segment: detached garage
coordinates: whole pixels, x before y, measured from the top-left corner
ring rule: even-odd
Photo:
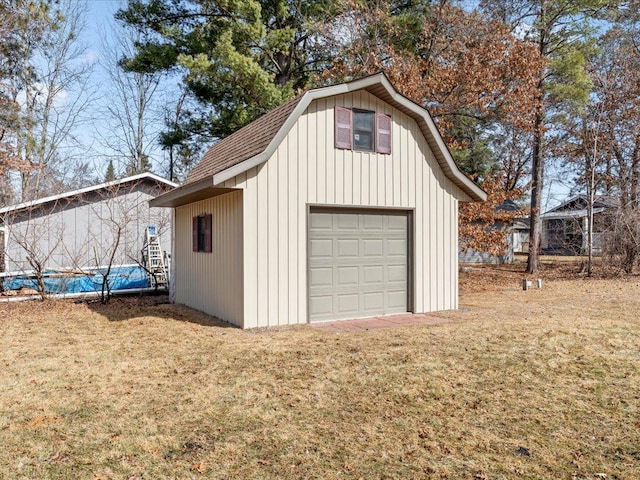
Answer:
[[[151,201],[152,206],[175,207],[173,299],[245,328],[363,317],[409,312],[424,312],[457,308],[458,201],[484,201],[486,194],[458,170],[426,110],[397,93],[385,76],[380,74],[348,83],[309,91],[284,104],[211,147],[183,185]]]
[[[408,312],[410,307],[408,266],[409,226],[409,213],[405,211],[363,210],[311,208],[309,218],[309,245],[308,254],[309,276],[309,321],[349,318]]]

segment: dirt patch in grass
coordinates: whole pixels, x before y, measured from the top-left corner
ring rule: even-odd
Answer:
[[[521,291],[521,271],[476,269],[468,275],[484,276],[485,290],[473,286],[481,280],[462,280],[461,311],[439,313],[455,322],[436,326],[417,326],[335,335],[300,326],[274,330],[244,331],[227,327],[195,311],[156,300],[116,299],[110,305],[64,302],[0,304],[0,478],[115,479],[207,478],[280,479],[438,478],[443,479],[640,479],[640,283],[634,279],[546,279],[542,290]]]

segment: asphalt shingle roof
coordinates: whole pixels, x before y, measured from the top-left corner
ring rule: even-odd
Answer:
[[[201,160],[185,179],[183,185],[194,183],[207,177],[212,176],[259,154],[264,151],[303,97],[302,94],[269,112],[210,147]]]

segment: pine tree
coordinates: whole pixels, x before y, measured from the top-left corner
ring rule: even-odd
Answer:
[[[116,180],[115,168],[114,167],[113,162],[114,161],[110,160],[106,170],[104,181],[107,182],[111,182],[115,180]]]
[[[148,33],[147,37],[138,43],[136,54],[125,60],[122,65],[126,70],[144,73],[160,72],[179,69],[183,72],[186,89],[197,101],[198,108],[184,111],[179,121],[172,124],[173,133],[167,136],[182,142],[198,134],[210,139],[222,138],[282,103],[308,84],[311,75],[325,67],[330,59],[330,52],[318,42],[316,25],[331,17],[340,2],[313,0],[294,2],[283,0],[240,0],[232,2],[209,0],[156,0],[149,2],[134,0],[117,14],[117,18],[132,26]]]

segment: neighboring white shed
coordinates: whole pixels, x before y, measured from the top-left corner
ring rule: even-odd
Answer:
[[[4,234],[4,265],[0,264],[0,271],[13,272],[28,272],[34,269],[27,258],[40,262],[43,269],[80,269],[98,267],[109,263],[113,265],[134,264],[140,260],[147,226],[154,225],[160,230],[160,238],[165,251],[171,251],[171,209],[151,208],[147,202],[177,185],[148,172],[137,175],[16,205],[0,208],[0,226]]]
[[[175,300],[245,328],[372,316],[403,312],[424,312],[457,308],[458,292],[457,261],[458,201],[485,201],[485,193],[457,169],[428,112],[395,91],[386,77],[380,73],[354,82],[307,91],[214,145],[180,187],[151,201],[152,206],[175,207]]]
[[[504,231],[505,248],[501,255],[495,255],[487,251],[481,251],[471,248],[465,248],[466,239],[461,237],[459,240],[461,247],[458,258],[459,263],[477,263],[494,264],[513,263],[515,259],[514,253],[522,253],[524,248],[528,249],[529,235],[529,219],[524,217],[515,217],[507,223],[503,220],[499,220],[492,224],[485,227],[487,231]],[[520,213],[522,209],[514,202],[510,200],[506,200],[495,208],[495,213],[512,212]],[[479,223],[480,227],[486,225]]]

